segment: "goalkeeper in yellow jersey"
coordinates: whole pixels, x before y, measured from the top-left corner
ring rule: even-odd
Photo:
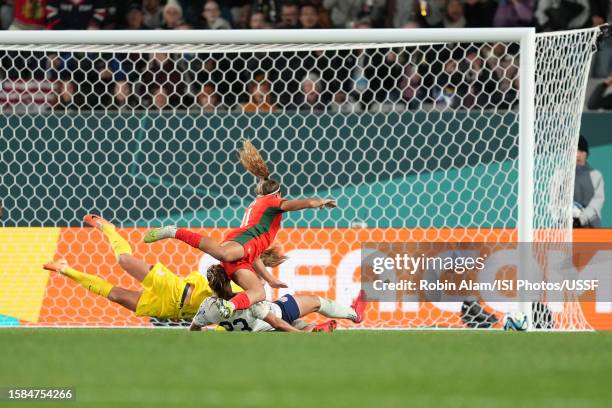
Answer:
[[[109,241],[119,264],[125,271],[140,282],[142,286],[142,290],[130,290],[115,286],[99,277],[75,270],[69,266],[65,260],[55,261],[45,264],[43,268],[50,271],[59,273],[73,280],[90,291],[106,298],[134,312],[138,316],[147,316],[162,319],[177,319],[192,318],[197,312],[200,305],[204,299],[213,295],[207,279],[196,271],[184,278],[176,275],[160,262],[152,266],[133,256],[131,246],[116,230],[115,226],[99,216],[90,214],[84,217],[84,223],[101,230]],[[242,289],[236,285],[234,290],[241,291]]]

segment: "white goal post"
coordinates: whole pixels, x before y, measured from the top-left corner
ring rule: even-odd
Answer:
[[[588,70],[599,33],[598,28],[540,35],[531,28],[472,28],[468,29],[74,31],[9,31],[0,33],[0,63],[3,69],[0,169],[7,176],[0,185],[7,216],[0,239],[20,259],[0,274],[0,314],[26,325],[148,325],[150,320],[135,316],[58,275],[41,280],[33,263],[48,257],[65,257],[78,269],[104,278],[115,285],[136,290],[140,285],[118,269],[105,243],[93,247],[86,242],[104,242],[97,231],[80,228],[83,214],[96,210],[116,224],[141,257],[151,263],[160,258],[181,276],[199,263],[201,273],[210,261],[195,252],[173,244],[152,248],[141,244],[144,228],[171,222],[204,230],[216,237],[240,222],[242,210],[249,201],[252,178],[236,165],[234,151],[241,136],[251,137],[263,150],[289,195],[328,194],[336,196],[342,207],[330,215],[290,215],[277,239],[292,259],[275,271],[293,290],[320,293],[348,304],[359,284],[354,271],[360,241],[445,240],[475,242],[571,242],[571,206],[575,156]],[[457,301],[442,306],[407,301],[371,306],[367,327],[463,327]],[[590,328],[576,298],[550,312],[554,315],[552,328],[573,330]],[[31,248],[32,233],[48,234]],[[522,303],[527,315],[537,320],[530,303]],[[24,276],[17,269],[30,268]]]

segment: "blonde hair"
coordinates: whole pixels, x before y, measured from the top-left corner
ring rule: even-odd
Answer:
[[[244,139],[242,148],[239,152],[240,161],[247,171],[259,178],[264,180],[269,178],[270,172],[266,164],[261,155],[249,139]]]
[[[256,187],[256,195],[264,195],[280,193],[280,183],[277,181],[269,178],[270,172],[266,163],[259,152],[249,139],[244,139],[242,148],[239,152],[239,157],[240,161],[246,170],[260,179]]]

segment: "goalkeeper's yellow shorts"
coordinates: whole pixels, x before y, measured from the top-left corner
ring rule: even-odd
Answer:
[[[163,319],[172,319],[185,318],[194,316],[182,316],[181,309],[181,301],[187,283],[185,279],[178,276],[161,263],[156,263],[151,269],[142,282],[143,292],[138,302],[135,312],[137,316],[144,316],[157,317]]]

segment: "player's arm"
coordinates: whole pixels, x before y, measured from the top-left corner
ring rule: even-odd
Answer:
[[[189,326],[189,331],[202,331],[203,326],[201,326],[197,324],[193,321],[192,320],[190,327]]]
[[[303,210],[304,209],[317,208],[321,209],[326,208],[335,208],[337,205],[336,201],[332,199],[314,198],[307,198],[309,199],[291,200],[286,200],[281,203],[280,207],[282,211],[286,212]]]
[[[201,331],[206,326],[212,324],[206,317],[206,301],[201,303],[197,312],[193,318],[188,331]]]
[[[262,320],[269,324],[273,328],[276,330],[286,332],[301,332],[303,331],[294,327],[283,320],[274,313],[271,308],[269,302],[263,301],[264,302],[259,302],[251,306],[250,310],[255,318]]]
[[[270,311],[263,320],[275,329],[279,331],[288,332],[296,332],[300,333],[304,331],[298,329],[294,327],[275,315],[274,313]]]
[[[256,273],[267,282],[273,288],[286,288],[288,287],[285,283],[278,279],[273,276],[267,269],[259,257],[252,263]]]

